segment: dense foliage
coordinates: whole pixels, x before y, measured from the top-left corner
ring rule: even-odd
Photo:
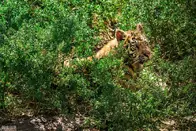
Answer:
[[[79,111],[85,114],[89,119],[85,126],[93,126],[100,129],[117,130],[124,130],[128,129],[133,130],[150,128],[155,129],[156,123],[152,120],[168,116],[177,116],[190,115],[196,110],[195,106],[196,68],[196,27],[195,22],[196,2],[193,0],[180,0],[176,1],[158,0],[151,0],[147,1],[143,0],[98,0],[96,1],[86,0],[4,0],[0,2],[0,94],[0,105],[2,110],[6,110],[15,115],[19,115],[24,112],[29,108],[35,110],[35,113],[48,113],[53,112],[74,114]],[[62,61],[60,57],[69,56],[73,58],[80,58],[90,56],[95,53],[95,47],[100,40],[98,36],[102,31],[107,30],[108,23],[125,30],[134,29],[136,24],[140,22],[143,23],[152,48],[154,52],[152,60],[146,64],[144,69],[137,80],[131,80],[126,82],[138,89],[134,91],[124,88],[118,84],[117,80],[121,79],[124,73],[121,64],[121,59],[111,56],[91,62],[76,62],[77,68],[62,67]]]

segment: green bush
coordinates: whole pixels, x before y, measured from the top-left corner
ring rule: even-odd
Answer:
[[[157,1],[153,0],[147,1],[142,0],[138,1],[131,0],[115,1],[111,1],[101,0],[97,1],[57,0],[32,0],[20,1],[10,0],[1,2],[0,9],[0,48],[0,107],[17,114],[12,110],[18,108],[24,110],[28,108],[34,109],[36,113],[49,113],[55,110],[59,113],[74,113],[79,111],[85,114],[91,122],[83,126],[95,127],[105,130],[132,130],[155,129],[156,123],[152,120],[172,115],[189,115],[195,111],[195,102],[194,98],[195,94],[195,76],[196,72],[195,68],[195,16],[195,1]],[[136,80],[124,81],[122,76],[126,73],[122,66],[121,51],[116,55],[111,54],[107,57],[100,60],[86,61],[77,61],[77,59],[95,55],[95,47],[99,42],[99,33],[107,30],[108,26],[118,27],[124,30],[135,29],[135,25],[140,22],[144,24],[145,31],[149,39],[154,52],[152,60],[145,64],[145,68]],[[63,67],[63,61],[69,57],[75,66],[71,67]],[[128,85],[135,88],[136,92],[124,88],[120,81],[121,79]]]

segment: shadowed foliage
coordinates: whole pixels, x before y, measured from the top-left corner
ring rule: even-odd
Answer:
[[[27,110],[31,109],[34,115],[40,114],[61,113],[69,115],[79,112],[89,119],[81,127],[94,127],[101,130],[156,130],[157,126],[162,118],[171,117],[180,117],[194,114],[195,110],[196,64],[196,29],[195,21],[196,3],[194,0],[180,0],[176,1],[158,0],[141,0],[137,1],[133,0],[99,0],[95,1],[87,0],[24,0],[4,0],[0,2],[0,107],[2,111],[14,116],[21,116],[21,114],[28,114]],[[82,58],[94,55],[97,46],[103,37],[100,34],[104,33],[109,34],[108,28],[119,28],[123,30],[134,30],[136,25],[141,22],[144,26],[144,30],[149,41],[150,46],[153,53],[153,58],[145,64],[144,69],[139,73],[139,77],[135,80],[124,80],[123,77],[126,72],[122,65],[122,58],[117,55],[110,54],[105,58],[98,60],[78,62],[73,60],[78,58]],[[77,67],[63,67],[63,60],[68,57],[71,57]],[[118,81],[121,80],[135,89],[135,91],[123,87]],[[120,46],[116,52],[122,52]]]

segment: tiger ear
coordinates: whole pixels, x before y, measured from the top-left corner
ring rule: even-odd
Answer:
[[[138,32],[143,33],[143,26],[140,22],[138,25],[137,23],[136,29]]]
[[[115,33],[115,38],[116,36],[117,41],[120,41],[125,39],[127,35],[124,31],[117,29]]]

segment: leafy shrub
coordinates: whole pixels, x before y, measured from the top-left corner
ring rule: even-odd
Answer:
[[[156,122],[151,121],[155,118],[170,115],[185,115],[193,113],[195,110],[194,90],[195,84],[195,45],[195,20],[194,16],[195,14],[195,1],[157,1],[153,0],[147,1],[132,1],[128,0],[118,1],[108,1],[104,0],[94,1],[79,1],[75,0],[69,1],[63,0],[59,1],[55,0],[37,0],[19,1],[12,0],[1,2],[0,9],[0,25],[0,65],[0,87],[1,91],[0,106],[12,112],[12,111],[20,100],[18,108],[34,108],[39,113],[44,113],[56,110],[62,113],[74,113],[80,111],[94,121],[86,126],[94,126],[101,129],[108,130],[132,130],[155,129]],[[154,49],[154,55],[152,60],[148,62],[137,80],[124,81],[135,88],[140,91],[134,92],[129,89],[125,89],[118,81],[123,79],[125,72],[122,65],[122,59],[117,55],[110,54],[109,56],[100,60],[86,61],[78,62],[76,58],[81,58],[94,55],[94,46],[99,42],[98,35],[110,26],[118,27],[124,30],[134,29],[136,24],[140,22],[143,23],[151,45]],[[75,67],[63,67],[63,62],[65,58],[70,58],[74,61]]]

